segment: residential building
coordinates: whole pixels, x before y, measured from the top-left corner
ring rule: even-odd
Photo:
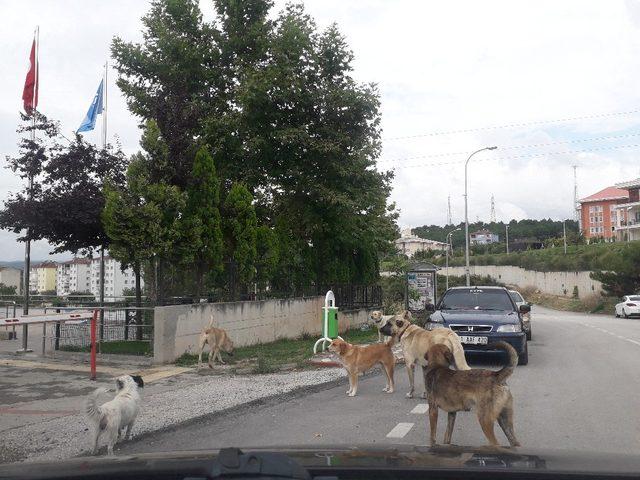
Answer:
[[[86,258],[75,258],[68,261],[59,263],[56,271],[57,281],[56,291],[58,296],[64,296],[70,293],[90,293],[90,288],[91,260]]]
[[[578,201],[580,212],[580,225],[583,236],[589,241],[597,238],[609,241],[615,238],[617,225],[626,220],[625,212],[618,209],[619,205],[627,203],[629,198],[629,194],[626,189],[619,188],[617,185],[608,187]]]
[[[484,245],[491,244],[499,242],[499,235],[493,233],[485,229],[486,230],[481,230],[474,232],[470,234],[470,245]]]
[[[104,293],[106,301],[114,301],[123,296],[125,289],[130,289],[135,287],[135,275],[132,269],[129,268],[122,271],[120,262],[107,255],[104,260],[105,266],[105,278]],[[98,299],[100,295],[100,257],[91,259],[91,293]],[[141,288],[144,284],[141,278]]]
[[[17,294],[22,294],[22,283],[23,281],[22,270],[17,268],[11,267],[0,267],[0,283],[10,287],[15,285]]]
[[[32,274],[35,270],[34,280],[35,280],[35,287],[34,291],[38,293],[49,292],[56,292],[57,268],[57,264],[52,261],[46,261],[37,265],[31,269]],[[34,283],[30,277],[30,284],[34,285]]]
[[[396,247],[399,252],[411,257],[418,252],[430,250],[439,251],[446,251],[447,245],[446,243],[428,239],[425,239],[412,234],[411,229],[404,229],[401,233],[401,237],[394,242]]]
[[[617,213],[616,234],[616,239],[620,241],[629,240],[640,240],[640,178],[617,184],[615,186],[627,192],[627,198],[625,202],[617,204],[615,208]]]

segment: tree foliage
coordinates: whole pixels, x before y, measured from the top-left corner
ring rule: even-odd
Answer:
[[[590,277],[603,283],[603,289],[607,295],[618,297],[631,294],[635,294],[640,292],[640,242],[636,242],[625,245],[619,252],[609,254],[607,261],[607,271],[600,270],[591,273]]]

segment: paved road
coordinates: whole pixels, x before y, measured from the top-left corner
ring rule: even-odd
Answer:
[[[515,400],[515,431],[524,447],[637,453],[640,449],[640,415],[638,411],[640,390],[640,320],[617,319],[613,317],[567,313],[534,307],[533,340],[530,344],[530,364],[518,368],[509,381]],[[347,398],[345,384],[276,404],[270,403],[145,437],[123,446],[122,453],[146,452],[239,446],[351,444],[426,444],[428,440],[425,400],[404,398],[408,383],[403,365],[396,370],[397,390],[393,395],[382,394],[384,379],[379,375],[362,379],[357,398]],[[454,443],[465,445],[486,445],[474,413],[459,413],[453,438]],[[439,418],[438,439],[442,439],[447,417],[442,411]],[[496,426],[499,440],[507,444],[502,433]]]

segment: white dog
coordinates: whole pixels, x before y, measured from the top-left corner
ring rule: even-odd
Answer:
[[[382,342],[382,338],[383,334],[379,331],[387,322],[387,321],[392,318],[396,315],[383,315],[383,311],[373,311],[370,316],[371,321],[373,322],[378,330],[378,342]]]
[[[116,395],[114,399],[99,406],[97,404],[97,394],[108,392],[107,388],[98,388],[87,397],[85,410],[88,421],[93,428],[93,454],[97,453],[99,436],[103,433],[107,435],[108,454],[113,455],[114,446],[121,435],[121,430],[126,427],[125,439],[129,438],[131,430],[139,410],[141,399],[137,388],[143,388],[144,384],[142,377],[136,375],[124,375],[116,378]]]

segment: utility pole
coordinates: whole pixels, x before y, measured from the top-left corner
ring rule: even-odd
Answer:
[[[447,238],[446,263],[446,289],[444,290],[448,290],[449,286],[449,253],[451,249],[452,251],[452,244],[451,246],[452,240],[452,235],[455,231],[459,231],[462,229],[459,227],[455,229],[450,231],[447,235],[446,240]]]
[[[494,196],[492,193],[491,200],[490,220],[491,223],[495,223],[496,221],[495,202]]]
[[[572,165],[574,178],[574,189],[573,210],[574,220],[579,221],[577,205],[578,205],[578,196],[577,175],[577,169],[578,165]]]
[[[505,224],[505,228],[506,244],[506,254],[509,254],[509,224]]]
[[[450,194],[448,197],[448,202],[447,221],[447,225],[451,225],[452,223],[452,216],[450,198]]]
[[[566,222],[567,221],[563,220],[563,234],[564,252],[565,256],[567,253],[567,249],[566,230]]]

